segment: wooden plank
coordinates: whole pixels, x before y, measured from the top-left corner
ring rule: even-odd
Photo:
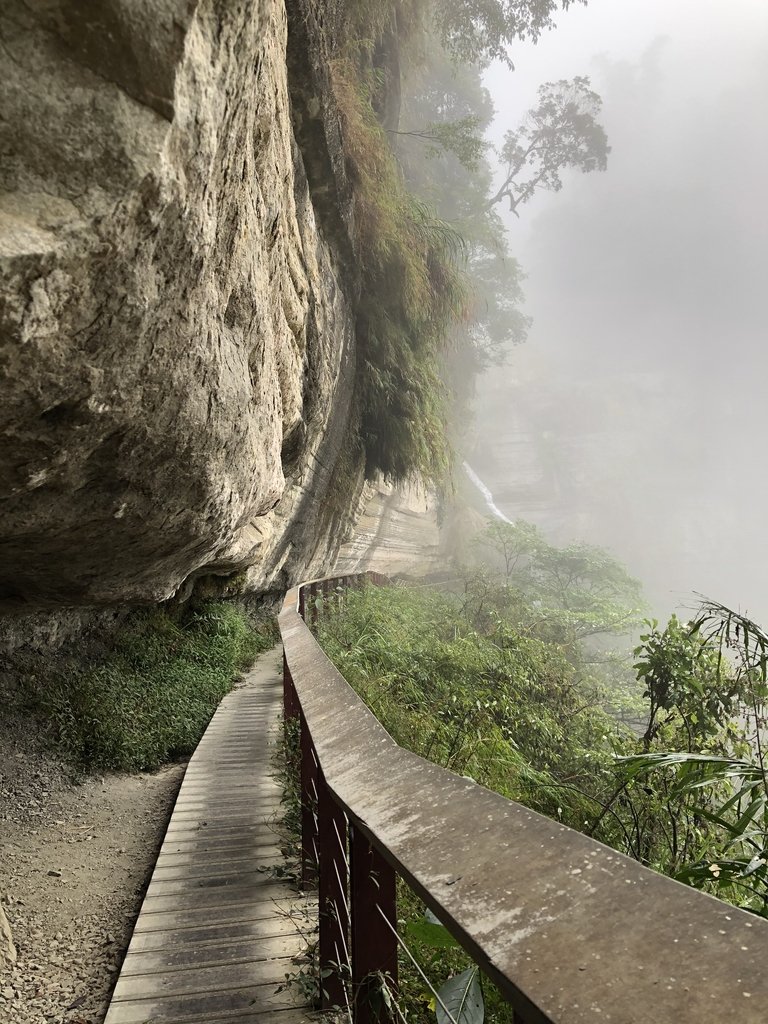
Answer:
[[[189,909],[193,907],[212,908],[261,902],[272,903],[276,900],[284,900],[296,897],[295,890],[284,884],[267,879],[263,879],[260,884],[194,890],[185,892],[159,895],[148,891],[145,901],[148,912],[168,911],[173,912]]]
[[[162,909],[157,901],[145,902],[134,929],[134,936],[145,932],[193,929],[205,926],[227,926],[231,924],[262,922],[280,922],[294,915],[297,920],[302,920],[304,901],[297,901],[295,893],[291,890],[287,890],[289,896],[252,902],[242,901],[217,906],[214,916],[209,908],[198,904]],[[310,912],[316,911],[316,904],[309,904]],[[165,896],[161,901],[168,901]]]
[[[271,1024],[328,1024],[328,1017],[321,1014],[314,1014],[308,1010],[302,1010],[289,1007],[280,1007],[260,1012],[256,1008],[250,1012],[239,1012],[235,1014],[228,1014],[224,1017],[205,1015],[203,1024],[265,1024],[267,1018]],[[187,1018],[182,1024],[201,1024],[201,1018]]]
[[[213,853],[219,852],[222,856],[226,850],[250,850],[257,852],[259,848],[268,847],[282,848],[286,845],[279,830],[277,819],[271,823],[260,823],[241,830],[221,829],[210,829],[206,828],[175,831],[167,835],[161,851],[163,855],[202,851],[208,849]]]
[[[230,779],[225,782],[218,778],[212,773],[208,781],[191,776],[185,777],[180,790],[188,793],[197,790],[202,790],[208,793],[220,793],[229,791],[233,793],[239,793],[245,790],[252,791],[254,779],[250,778],[236,779]],[[271,780],[258,775],[258,764],[253,774],[265,782]],[[271,763],[268,768],[271,772]]]
[[[297,958],[302,955],[306,946],[295,931],[288,935],[265,937],[260,935],[255,943],[253,935],[228,936],[217,942],[175,944],[168,948],[150,951],[130,950],[124,961],[121,977],[140,976],[224,965],[248,964],[254,961]]]
[[[216,993],[223,994],[229,991],[258,986],[277,986],[292,970],[292,958],[286,957],[274,960],[257,960],[199,968],[195,970],[174,970],[137,976],[121,974],[113,993],[113,1003],[134,999],[146,1000],[166,996],[184,996],[202,993]]]
[[[276,857],[282,861],[282,853],[278,846],[263,845],[255,848],[239,846],[224,852],[208,849],[186,852],[161,853],[157,860],[155,871],[162,870],[168,872],[172,870],[187,869],[191,874],[197,873],[202,869],[203,873],[209,873],[217,865],[220,872],[223,865],[234,866],[252,863],[258,864],[274,861]]]
[[[204,839],[209,836],[212,841],[220,841],[230,838],[240,838],[251,837],[255,839],[260,835],[270,835],[274,836],[280,834],[282,814],[275,810],[270,810],[265,813],[258,813],[252,822],[239,823],[235,825],[218,824],[214,825],[197,825],[186,822],[180,822],[176,825],[171,824],[166,834],[170,841],[184,841],[184,838],[191,839]]]
[[[206,806],[213,804],[229,806],[235,806],[252,807],[266,801],[280,801],[282,795],[279,789],[273,787],[269,789],[253,786],[236,791],[230,789],[214,790],[181,790],[177,804],[195,806],[195,805]]]
[[[259,872],[260,877],[270,878],[270,869],[279,865],[284,870],[285,864],[282,855],[278,852],[261,857],[223,858],[215,856],[197,860],[191,863],[162,863],[159,857],[153,875],[153,880],[167,882],[180,879],[199,882],[201,886],[207,883],[207,879],[221,876],[226,869],[227,877],[237,881],[247,874]]]
[[[209,819],[223,817],[230,815],[246,815],[255,823],[259,823],[272,813],[274,809],[279,809],[280,805],[278,801],[256,803],[252,800],[235,799],[231,800],[213,798],[209,800],[189,799],[182,799],[178,805],[178,815],[197,815]]]
[[[281,919],[272,913],[263,921],[240,921],[228,924],[222,923],[213,925],[203,924],[189,928],[171,926],[171,930],[145,931],[134,933],[129,950],[130,954],[172,949],[181,949],[187,946],[202,946],[208,944],[217,944],[231,940],[250,939],[260,951],[264,943],[276,938],[287,937],[295,941],[297,933],[295,922],[287,915]],[[123,972],[127,969],[124,963]]]
[[[198,793],[187,797],[182,795],[177,815],[201,815],[248,814],[255,820],[264,817],[276,808],[280,809],[280,798],[278,794],[265,792],[252,795],[250,799],[245,800],[240,797],[227,799],[223,795],[221,800],[217,800],[215,795],[202,798]]]
[[[159,858],[152,878],[156,881],[168,881],[174,878],[182,877],[190,880],[197,879],[201,880],[211,877],[227,877],[242,879],[245,874],[264,876],[268,869],[277,863],[285,868],[285,863],[281,853],[277,851],[259,856],[249,855],[224,857],[210,853],[198,855],[194,860],[189,860],[189,855],[185,856],[182,862],[178,863],[178,857]]]
[[[209,846],[213,849],[223,849],[240,845],[254,847],[282,843],[281,824],[279,820],[267,819],[239,829],[217,830],[202,829],[182,830],[167,833],[163,845],[163,853],[177,846],[182,853],[184,848],[192,846],[196,848]]]
[[[223,813],[240,814],[249,814],[253,823],[260,824],[277,812],[283,815],[283,807],[279,795],[268,793],[254,795],[246,801],[240,796],[227,798],[224,793],[219,800],[216,794],[191,794],[182,796],[177,814],[186,816],[182,821],[196,815],[204,820],[208,817],[220,817]]]
[[[186,825],[188,829],[198,828],[203,829],[228,828],[239,826],[259,826],[264,824],[264,819],[270,815],[262,813],[256,815],[243,812],[238,812],[230,814],[213,812],[213,813],[192,812],[181,811],[178,817],[174,819],[177,831],[181,825]],[[276,806],[272,813],[277,814],[280,808]]]
[[[281,992],[276,991],[279,984],[284,978],[280,977],[262,985],[217,991],[203,992],[172,996],[157,996],[131,1000],[113,1000],[104,1024],[173,1024],[190,1021],[204,1021],[209,1024],[211,1018],[218,1015],[237,1018],[237,1014],[254,1014],[255,1007],[264,1015],[287,1008],[295,1008],[301,1004],[301,996],[289,990]]]
[[[147,892],[147,897],[163,896],[190,893],[197,895],[223,889],[248,888],[252,890],[269,887],[273,883],[268,874],[246,867],[245,871],[234,869],[225,873],[198,877],[185,876],[169,879],[153,877]]]
[[[245,775],[241,773],[237,778],[247,780],[238,788],[231,782],[222,782],[218,778],[215,785],[203,781],[199,781],[182,788],[180,794],[184,799],[193,798],[202,799],[218,797],[236,799],[250,798],[252,800],[271,798],[279,799],[282,795],[280,789],[276,785],[260,783],[256,780],[249,781]]]
[[[143,999],[127,1002],[116,1002],[104,1024],[266,1024],[281,1024],[284,1020],[293,1024],[300,1024],[304,1021],[322,1022],[322,1018],[310,1018],[307,1009],[300,1009],[296,997],[289,992],[274,994],[267,999],[259,989],[246,989],[222,999],[217,993],[207,996],[195,995],[172,999]]]

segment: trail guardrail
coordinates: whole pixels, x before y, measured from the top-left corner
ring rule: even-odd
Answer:
[[[516,1024],[766,1024],[768,1020],[768,922],[654,872],[606,846],[399,747],[323,652],[306,621],[319,616],[322,597],[365,583],[388,583],[379,573],[312,581],[288,592],[278,620],[284,646],[285,719],[300,721],[303,882],[318,885],[320,917],[319,952],[326,1006],[348,1007],[356,1024],[385,1021],[390,1011],[377,995],[383,978],[396,989],[398,949],[395,879],[399,873],[513,1005]]]

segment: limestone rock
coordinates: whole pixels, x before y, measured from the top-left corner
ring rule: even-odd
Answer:
[[[265,590],[325,562],[339,542],[352,499],[362,483],[351,423],[354,364],[354,279],[342,269],[349,258],[349,226],[341,203],[334,230],[314,212],[322,181],[308,182],[291,114],[286,53],[286,13],[280,0],[106,0],[94,6],[71,0],[4,0],[0,14],[4,53],[0,87],[0,444],[0,606],[29,608],[160,601],[201,575],[250,569],[251,584]],[[325,185],[344,193],[338,154]]]
[[[426,576],[444,571],[450,557],[447,540],[439,525],[438,504],[435,494],[415,486],[404,485],[396,487],[379,482],[367,485],[361,497],[354,530],[350,538],[339,550],[333,569],[334,573],[341,575],[372,570],[390,575],[409,574]]]
[[[17,962],[17,951],[13,941],[11,929],[4,911],[0,904],[0,970],[5,964]]]

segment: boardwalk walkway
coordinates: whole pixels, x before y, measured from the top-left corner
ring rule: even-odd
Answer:
[[[261,869],[282,862],[273,824],[280,811],[278,786],[270,776],[271,746],[276,734],[281,694],[281,654],[277,649],[261,657],[243,685],[225,697],[191,759],[104,1024],[167,1024],[191,1021],[209,1024],[299,1024],[308,1018],[292,992],[276,992],[285,975],[298,969],[293,960],[305,948],[297,928],[306,909],[296,892]]]

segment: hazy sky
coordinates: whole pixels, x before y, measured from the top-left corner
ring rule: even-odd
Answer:
[[[527,272],[528,310],[536,320],[528,344],[515,355],[508,377],[526,380],[522,402],[533,410],[522,428],[520,416],[489,425],[501,438],[495,484],[514,479],[517,447],[503,444],[504,432],[544,432],[561,465],[554,501],[573,504],[573,514],[558,517],[577,536],[612,547],[647,584],[659,612],[666,613],[694,589],[745,608],[768,623],[768,515],[768,475],[763,468],[768,434],[768,355],[765,306],[768,293],[768,219],[765,193],[768,164],[768,0],[594,0],[559,16],[559,27],[534,46],[522,45],[514,49],[515,73],[495,66],[486,77],[499,113],[498,135],[533,104],[539,83],[586,73],[605,102],[603,119],[612,149],[606,174],[568,176],[561,194],[539,196],[510,223],[510,247]]]
[[[536,46],[522,42],[509,50],[516,68],[512,74],[502,65],[495,66],[487,75],[487,83],[495,98],[501,122],[530,107],[540,82],[594,72],[593,60],[605,54],[612,59],[638,61],[656,39],[667,37],[673,40],[681,71],[700,70],[695,87],[696,94],[712,93],[729,84],[740,66],[745,50],[764,50],[768,33],[768,4],[763,0],[591,0],[587,6],[576,5],[557,16],[558,27],[542,37]]]

